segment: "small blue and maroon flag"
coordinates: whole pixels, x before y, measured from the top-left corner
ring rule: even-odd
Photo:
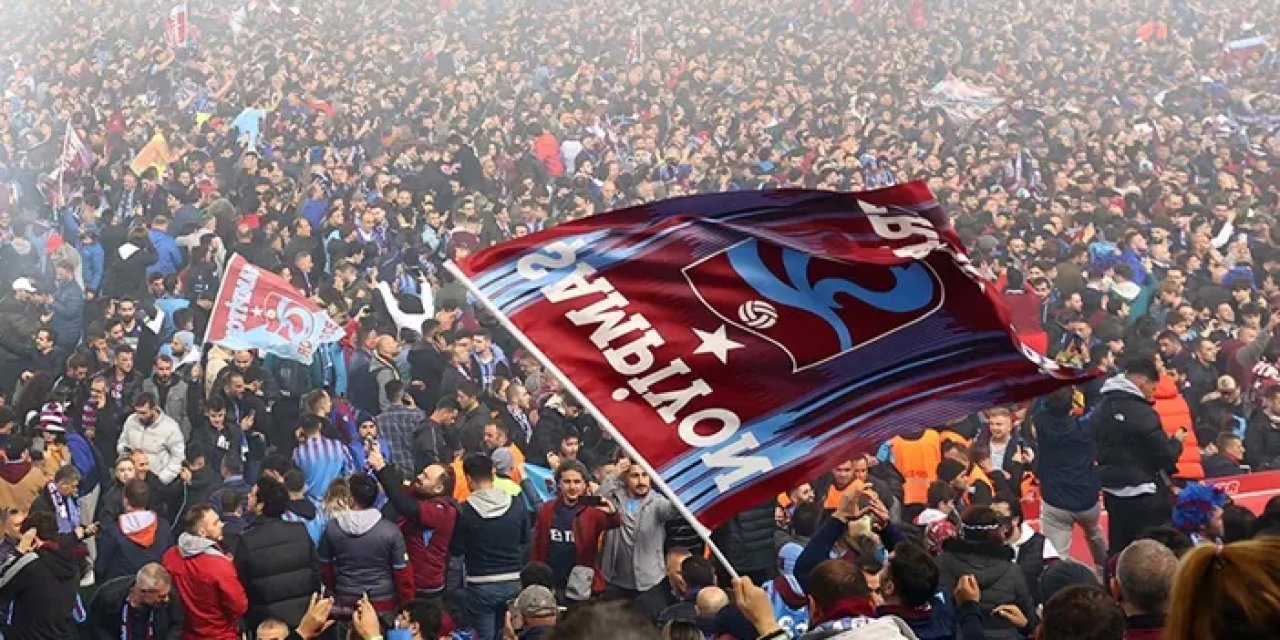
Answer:
[[[487,249],[449,266],[522,342],[579,392],[607,430],[656,475],[655,481],[708,529],[746,509],[898,434],[913,433],[997,404],[1024,400],[1092,377],[1089,373],[1052,362],[1021,343],[997,297],[976,272],[942,209],[922,182],[861,193],[840,193],[796,190],[746,191],[673,199],[575,221]]]

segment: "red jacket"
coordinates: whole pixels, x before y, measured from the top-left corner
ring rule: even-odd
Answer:
[[[598,561],[602,535],[606,530],[619,527],[621,522],[617,512],[609,513],[597,508],[577,504],[573,524],[574,541],[576,552],[575,566],[588,566],[594,568],[593,592],[599,593],[605,590],[606,586]],[[557,505],[562,503],[562,497],[543,503],[536,516],[531,555],[531,561],[547,563],[550,541],[550,532],[554,517],[554,511]]]
[[[245,616],[248,606],[246,594],[231,560],[226,556],[211,550],[184,557],[182,550],[190,547],[182,541],[189,539],[183,534],[178,545],[166,550],[161,563],[171,575],[173,586],[177,591],[184,608],[185,617],[182,635],[183,640],[239,640],[238,622]]]

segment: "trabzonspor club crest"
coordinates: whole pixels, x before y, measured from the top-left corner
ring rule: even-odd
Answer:
[[[701,302],[724,321],[774,344],[788,355],[796,372],[816,366],[918,322],[943,306],[943,291],[939,277],[930,266],[920,261],[898,266],[838,262],[814,257],[788,248],[748,239],[683,268],[684,276]]]

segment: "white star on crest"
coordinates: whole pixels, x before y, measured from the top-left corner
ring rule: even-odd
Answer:
[[[250,309],[251,316],[252,315],[255,317],[260,317],[263,312],[261,308],[257,307],[254,307]]]
[[[721,324],[714,332],[707,332],[697,329],[692,329],[701,341],[700,345],[695,349],[694,354],[711,354],[716,356],[723,364],[727,364],[729,350],[744,348],[743,344],[733,341],[727,337],[727,327]]]

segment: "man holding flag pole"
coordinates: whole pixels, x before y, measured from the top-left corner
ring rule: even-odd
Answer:
[[[1023,400],[1091,377],[1045,359],[1020,343],[1004,309],[977,275],[942,210],[922,182],[855,194],[801,191],[738,192],[669,200],[584,219],[502,244],[445,266],[489,312],[575,396],[672,501],[727,569],[731,565],[710,539],[710,529],[856,451],[868,451],[879,441],[1000,403]]]

